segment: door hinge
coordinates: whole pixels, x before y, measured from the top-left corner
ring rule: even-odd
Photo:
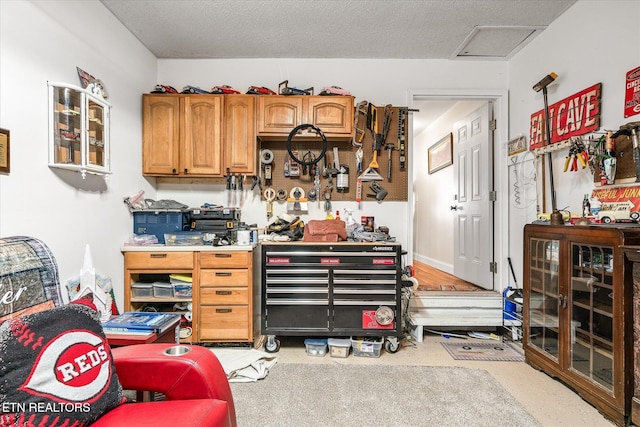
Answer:
[[[497,120],[495,119],[493,119],[489,121],[489,130],[491,131],[495,131],[497,128]]]
[[[492,273],[497,273],[497,262],[493,261],[489,263],[490,271]]]
[[[491,202],[495,202],[497,199],[497,192],[494,190],[493,190],[489,192],[489,199]]]

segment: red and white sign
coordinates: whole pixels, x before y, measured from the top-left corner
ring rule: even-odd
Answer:
[[[640,211],[640,186],[629,186],[627,187],[601,188],[597,188],[592,191],[591,198],[597,198],[602,204],[604,209],[605,204],[610,203],[630,202],[632,206],[630,211]]]
[[[394,259],[390,258],[375,258],[372,260],[372,264],[375,265],[392,265],[395,263]]]
[[[288,258],[267,258],[267,263],[268,265],[279,264],[288,264],[290,263],[290,259]]]
[[[640,113],[640,67],[631,70],[626,74],[625,85],[625,93],[624,116],[626,118]]]
[[[551,144],[567,140],[572,137],[586,134],[598,130],[600,119],[600,105],[602,84],[599,83],[549,106],[549,113],[551,125]],[[532,115],[530,123],[530,149],[536,149],[545,146],[546,135],[545,128],[545,113],[543,108]]]
[[[320,258],[321,265],[322,264],[340,264],[340,259],[338,258]]]

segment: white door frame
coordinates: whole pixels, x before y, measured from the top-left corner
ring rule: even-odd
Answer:
[[[509,109],[508,90],[490,89],[485,90],[473,89],[464,90],[458,89],[410,89],[408,95],[408,104],[413,108],[415,98],[429,101],[482,99],[494,101],[494,117],[497,121],[497,125],[494,135],[494,189],[496,193],[494,233],[495,250],[495,260],[498,266],[494,281],[495,291],[500,291],[507,285],[508,271],[508,224],[508,170],[503,160],[507,155],[507,145],[509,130],[508,115]],[[410,187],[408,194],[407,224],[408,224],[407,260],[410,264],[413,259],[413,212],[415,204],[415,196]],[[409,176],[413,176],[415,154],[413,150],[413,134],[411,134],[408,152],[409,156]],[[409,129],[412,129],[412,122],[410,118]]]

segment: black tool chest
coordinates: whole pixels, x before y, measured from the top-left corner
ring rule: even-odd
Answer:
[[[260,297],[260,314],[261,334],[268,336],[267,349],[274,349],[274,339],[275,335],[290,336],[326,336],[330,337],[353,336],[400,337],[402,333],[401,268],[401,245],[393,243],[295,243],[261,243],[262,267]],[[388,316],[378,324],[376,314],[382,308]]]

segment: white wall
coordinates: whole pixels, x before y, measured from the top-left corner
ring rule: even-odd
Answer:
[[[288,79],[290,86],[302,88],[313,86],[317,93],[325,86],[336,85],[351,91],[357,101],[366,100],[376,105],[392,104],[396,106],[411,106],[410,92],[414,89],[506,89],[506,64],[502,62],[427,60],[408,60],[292,59],[254,59],[220,60],[206,59],[198,60],[160,59],[158,69],[158,82],[180,88],[188,84],[208,89],[216,85],[227,84],[244,93],[250,85],[265,86],[277,91],[278,83]],[[403,202],[362,202],[360,210],[355,202],[333,202],[333,210],[347,208],[354,211],[354,218],[358,219],[362,215],[373,215],[377,225],[386,225],[404,248],[410,250],[409,225],[412,217],[410,206]],[[222,185],[181,185],[160,183],[158,187],[158,197],[173,199],[197,207],[206,201],[226,205]],[[267,224],[265,203],[260,203],[257,193],[254,198],[248,198],[243,206],[242,215],[244,221],[262,226]],[[312,203],[312,210],[303,220],[324,218],[324,212]],[[426,157],[421,153],[417,153],[416,162],[426,169]],[[277,215],[284,207],[276,205],[273,209]],[[413,153],[409,152],[409,163],[413,162]]]
[[[533,91],[531,87],[551,71],[558,74],[557,80],[548,87],[548,103],[552,104],[597,83],[602,83],[601,129],[617,130],[620,125],[640,119],[640,114],[625,119],[623,113],[625,81],[625,73],[640,65],[640,1],[608,1],[580,0],[528,45],[509,61],[510,121],[510,136],[526,135],[528,140],[530,115],[543,108],[542,94]],[[580,212],[582,197],[594,188],[593,179],[587,168],[577,173],[562,173],[564,160],[568,150],[555,152],[553,166],[558,208],[568,207],[573,212]],[[535,219],[535,206],[526,213],[512,210],[510,230],[510,252],[520,285],[522,284],[522,226]],[[550,211],[549,181],[547,175],[547,210]],[[537,183],[542,182],[539,169]],[[505,168],[512,160],[505,159]],[[509,197],[506,192],[499,197]]]
[[[113,278],[118,306],[122,309],[123,257],[119,249],[132,231],[131,218],[122,199],[144,188],[150,197],[155,197],[155,190],[141,177],[141,93],[154,87],[156,76],[156,58],[131,35],[99,1],[0,1],[0,126],[11,131],[11,174],[0,176],[0,236],[26,235],[40,238],[50,247],[57,259],[62,283],[77,276],[82,265],[85,245],[89,243],[97,273]],[[106,184],[102,178],[90,175],[83,181],[76,172],[53,170],[48,167],[48,100],[47,81],[64,82],[80,86],[76,65],[100,79],[106,84],[111,105],[111,160],[113,173]]]

